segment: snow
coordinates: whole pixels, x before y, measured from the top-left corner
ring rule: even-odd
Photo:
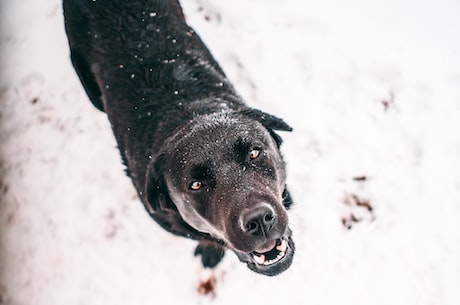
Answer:
[[[250,105],[280,116],[295,128],[293,133],[284,133],[283,153],[288,164],[288,182],[296,205],[290,213],[297,249],[293,266],[279,277],[269,278],[252,273],[229,252],[218,270],[215,297],[200,295],[197,291],[200,278],[205,275],[193,253],[195,242],[166,233],[147,216],[123,170],[107,117],[94,108],[86,97],[70,64],[59,0],[5,0],[1,2],[0,113],[0,304],[16,305],[91,304],[231,304],[239,303],[350,304],[433,304],[460,305],[460,126],[460,2],[453,0],[383,1],[239,0],[229,1],[183,0],[184,10],[189,22],[202,37],[235,85]],[[352,226],[348,231],[341,222],[345,220]],[[351,221],[351,214],[362,221]],[[362,203],[369,202],[371,211]]]

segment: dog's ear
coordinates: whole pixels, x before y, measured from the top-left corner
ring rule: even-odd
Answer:
[[[143,199],[145,207],[151,215],[159,210],[164,210],[168,209],[170,199],[166,188],[166,184],[164,180],[162,166],[164,162],[165,156],[164,154],[160,154],[153,162],[151,162],[146,174],[144,193]]]
[[[275,116],[259,110],[257,109],[249,108],[241,111],[242,114],[247,116],[258,121],[268,129],[274,130],[287,131],[292,131],[292,127],[291,127],[285,122],[282,119]]]
[[[278,134],[274,132],[274,130],[287,131],[292,131],[293,129],[282,119],[275,116],[259,110],[258,109],[248,108],[249,109],[242,110],[241,113],[246,116],[258,121],[269,131],[271,135],[274,139],[278,147],[282,144],[282,138]]]
[[[282,195],[283,204],[287,211],[288,210],[289,210],[293,202],[292,198],[288,190],[287,191],[287,187],[285,187],[285,188]]]

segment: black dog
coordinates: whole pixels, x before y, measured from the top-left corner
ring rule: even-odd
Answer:
[[[175,0],[64,0],[65,25],[70,46],[72,63],[92,103],[108,115],[128,174],[131,178],[147,211],[163,228],[175,234],[199,240],[195,255],[201,255],[204,267],[214,267],[220,262],[226,249],[230,249],[252,270],[267,275],[275,275],[285,270],[291,265],[294,249],[286,211],[292,202],[286,187],[285,164],[279,151],[281,139],[273,130],[291,131],[290,127],[279,118],[246,106],[197,34],[187,25],[179,3]]]

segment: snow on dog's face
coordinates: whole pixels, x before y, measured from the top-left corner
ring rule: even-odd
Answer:
[[[285,187],[286,181],[285,164],[279,151],[280,139],[272,129],[290,130],[290,127],[280,120],[266,114],[256,120],[254,112],[245,115],[232,113],[216,114],[199,117],[179,132],[179,136],[170,142],[168,151],[163,154],[161,168],[167,195],[175,206],[184,221],[195,230],[205,233],[225,244],[226,248],[234,251],[241,261],[246,262],[249,268],[257,272],[268,275],[276,275],[289,267],[292,261],[294,246],[288,224],[288,218],[283,198],[286,194]],[[266,123],[276,119],[278,124],[271,127]]]

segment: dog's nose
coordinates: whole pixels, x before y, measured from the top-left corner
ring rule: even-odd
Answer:
[[[242,215],[242,219],[243,229],[245,232],[255,236],[267,236],[269,232],[272,228],[275,222],[276,218],[276,214],[270,206],[265,204],[262,204],[250,210]]]

